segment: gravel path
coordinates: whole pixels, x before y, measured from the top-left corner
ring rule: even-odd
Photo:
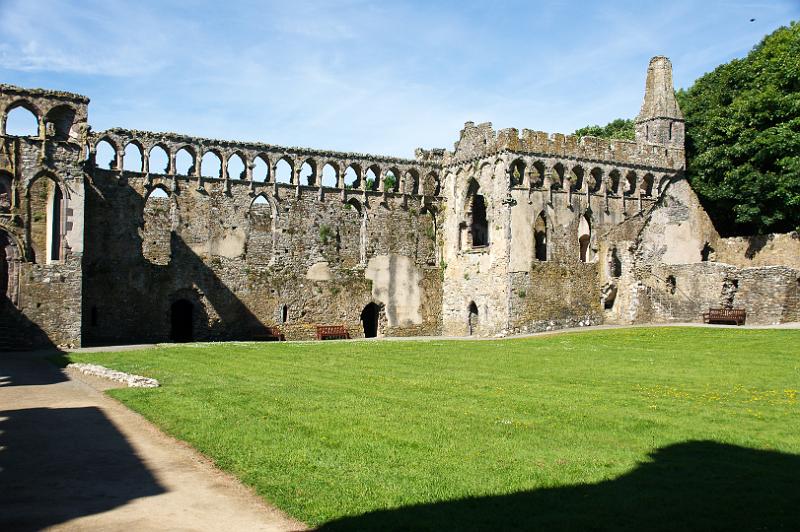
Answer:
[[[165,435],[141,417],[99,391],[122,384],[82,374],[76,370],[61,371],[34,354],[0,354],[0,495],[0,530],[121,530],[127,531],[173,530],[177,531],[236,530],[280,531],[305,529],[303,524],[292,520],[265,503],[231,476],[219,471],[206,459],[186,445]]]

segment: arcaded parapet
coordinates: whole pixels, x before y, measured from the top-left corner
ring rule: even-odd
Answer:
[[[404,194],[412,196],[439,196],[440,165],[435,162],[367,154],[339,152],[307,148],[278,146],[270,144],[209,139],[170,133],[158,133],[117,128],[93,134],[90,140],[90,162],[94,164],[98,144],[105,141],[112,149],[114,154],[106,169],[139,172],[151,181],[157,176],[183,176],[195,180],[200,187],[205,180],[214,179],[249,184],[254,190],[281,182],[289,185],[313,187],[319,189],[355,190]],[[166,163],[162,168],[151,164],[151,156],[156,150],[165,154]],[[182,151],[191,162],[187,170],[178,168],[177,156]],[[280,177],[279,166],[285,163],[288,174],[285,178]],[[213,172],[203,167],[210,159],[214,164]],[[265,171],[257,176],[256,166],[263,163]],[[135,159],[135,163],[126,162],[126,157]],[[237,171],[231,170],[233,164],[237,164]]]

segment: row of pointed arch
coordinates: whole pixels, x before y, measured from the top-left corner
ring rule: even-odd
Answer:
[[[665,178],[657,184],[653,173],[649,172],[637,172],[633,170],[625,170],[613,169],[607,172],[596,166],[588,170],[580,164],[570,165],[559,162],[547,166],[544,161],[538,160],[528,163],[523,158],[517,158],[508,166],[509,183],[512,188],[547,188],[597,194],[607,193],[613,195],[634,196],[638,194],[648,198],[663,188]]]
[[[312,157],[298,158],[287,155],[271,158],[264,154],[255,155],[249,161],[244,153],[237,151],[226,154],[215,148],[209,148],[202,152],[190,145],[180,146],[173,154],[167,146],[159,143],[147,149],[136,140],[129,141],[123,150],[118,150],[111,139],[103,138],[96,143],[90,157],[96,167],[135,172],[237,180],[253,182],[346,188],[435,196],[440,194],[439,178],[437,173],[424,168],[410,168],[400,165],[388,165],[352,162],[346,164],[339,160]]]

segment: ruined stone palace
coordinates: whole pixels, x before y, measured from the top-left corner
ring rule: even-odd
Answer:
[[[497,336],[585,325],[698,321],[708,307],[745,307],[749,324],[768,324],[800,320],[800,242],[796,233],[745,238],[720,238],[684,177],[684,120],[674,97],[670,60],[660,56],[651,60],[634,142],[509,129],[495,131],[490,123],[466,123],[452,149],[418,149],[411,159],[122,129],[94,132],[88,125],[89,98],[71,93],[0,85],[0,283],[4,348],[45,345],[93,345],[191,340],[257,340],[275,326],[289,339],[314,339],[316,325],[344,325],[352,337],[428,335]],[[27,135],[6,134],[8,115],[29,112],[35,128]],[[103,149],[112,156],[100,162]]]

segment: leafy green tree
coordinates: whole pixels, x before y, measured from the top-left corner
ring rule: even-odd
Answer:
[[[635,136],[635,130],[634,121],[630,119],[616,119],[604,126],[595,125],[587,126],[576,130],[574,134],[578,136],[592,136],[600,138],[630,140],[634,140]]]
[[[686,143],[687,177],[719,231],[724,235],[781,232],[800,230],[800,23],[794,21],[790,26],[780,28],[763,39],[745,58],[733,60],[696,80],[692,87],[678,91],[676,95],[686,121]],[[632,120],[617,119],[605,126],[588,126],[575,131],[576,135],[591,135],[604,138],[634,139],[634,124]]]
[[[745,58],[732,61],[699,78],[690,89],[678,91],[677,98],[686,118],[687,176],[720,231],[726,234],[745,234],[789,231],[800,227],[800,23],[794,22],[788,27],[783,27],[766,37]]]

